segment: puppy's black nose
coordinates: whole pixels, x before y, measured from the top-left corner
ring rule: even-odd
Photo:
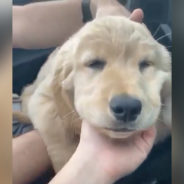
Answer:
[[[137,99],[126,95],[120,95],[113,97],[110,102],[110,108],[113,114],[117,120],[123,120],[125,122],[134,121],[140,113],[141,111],[142,105],[140,101],[140,100]]]

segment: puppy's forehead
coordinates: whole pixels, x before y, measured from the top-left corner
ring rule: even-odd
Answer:
[[[123,51],[126,47],[126,50],[133,50],[137,48],[139,43],[139,47],[141,45],[146,45],[152,47],[155,42],[150,33],[144,25],[129,20],[128,18],[115,16],[109,16],[104,18],[96,19],[83,27],[79,33],[80,42],[79,45],[80,50],[82,50],[88,48],[96,49],[99,53],[101,49],[105,47],[106,51],[115,53],[116,54]]]
[[[81,30],[81,35],[84,35],[81,37],[85,38],[87,36],[93,38],[102,38],[106,37],[106,39],[108,39],[116,41],[121,40],[120,38],[122,38],[124,40],[129,40],[131,36],[131,39],[142,39],[146,38],[151,37],[151,35],[147,28],[142,24],[129,20],[128,18],[116,16],[108,16],[101,18],[93,20],[95,21],[90,22],[84,26]]]

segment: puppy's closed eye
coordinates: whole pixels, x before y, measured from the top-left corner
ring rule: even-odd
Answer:
[[[93,59],[95,60],[90,61],[86,66],[92,69],[99,70],[101,70],[105,67],[106,63],[104,60],[97,59]]]
[[[152,63],[146,60],[142,60],[139,64],[139,70],[142,72],[147,68],[151,66],[152,64]]]

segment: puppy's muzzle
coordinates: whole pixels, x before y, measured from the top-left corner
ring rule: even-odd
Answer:
[[[111,99],[109,104],[110,108],[111,111],[114,117],[118,120],[122,122],[130,122],[136,120],[138,115],[140,114],[142,106],[141,101],[133,97],[125,95],[117,95],[119,96],[115,96]]]

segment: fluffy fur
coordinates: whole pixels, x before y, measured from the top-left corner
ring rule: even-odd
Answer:
[[[103,18],[97,19],[87,24],[77,33],[73,36],[61,47],[56,49],[51,55],[40,71],[37,78],[33,84],[25,88],[22,95],[23,107],[23,111],[27,114],[42,137],[44,141],[56,172],[60,170],[73,153],[78,143],[79,139],[81,123],[81,119],[85,119],[104,133],[112,138],[122,138],[126,134],[122,131],[112,131],[124,128],[130,129],[134,132],[146,129],[154,124],[156,124],[158,130],[157,141],[163,139],[168,135],[171,124],[171,59],[168,51],[153,38],[147,28],[142,24],[131,21],[127,18],[115,16],[109,16]],[[136,97],[142,102],[142,109],[141,113],[135,121],[126,124],[122,123],[117,123],[109,109],[109,102],[112,97],[120,94],[124,94]],[[88,67],[90,62],[95,59],[103,59],[106,63],[102,70],[95,70]],[[150,62],[150,66],[144,69],[144,71],[140,71],[139,64],[142,60],[146,60]]]

